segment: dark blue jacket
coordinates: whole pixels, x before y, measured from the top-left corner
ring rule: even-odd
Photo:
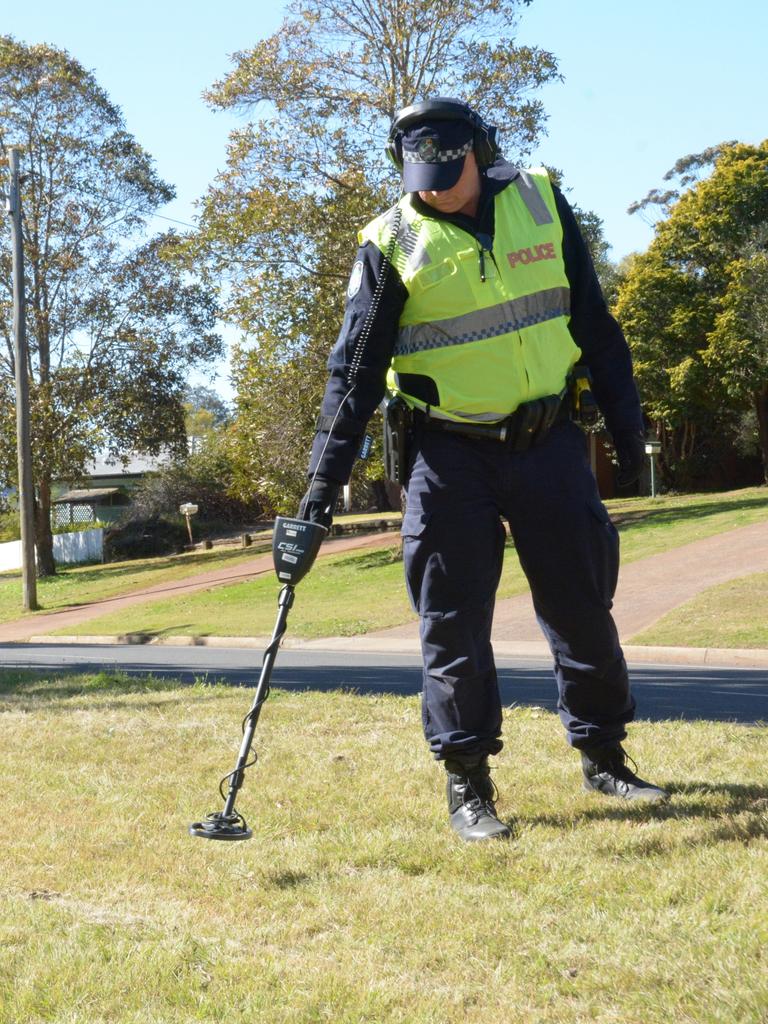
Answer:
[[[643,419],[628,346],[617,321],[609,313],[588,251],[571,208],[558,188],[553,189],[563,230],[563,259],[570,286],[571,312],[568,328],[582,352],[581,362],[589,366],[593,380],[593,392],[611,433],[643,430]],[[346,399],[330,441],[326,430],[318,430],[313,446],[309,470],[341,483],[348,481],[367,423],[384,396],[386,376],[397,335],[400,316],[408,293],[395,268],[390,266],[359,366],[353,393]],[[375,245],[368,243],[359,248],[355,261],[363,265],[358,289],[348,298],[341,331],[328,360],[329,377],[320,416],[333,417],[348,390],[348,370],[382,270],[383,255]],[[500,159],[483,174],[481,199],[476,217],[441,214],[421,202],[416,193],[410,198],[418,212],[436,219],[446,219],[475,237],[485,250],[491,249],[494,232],[494,199],[516,176],[518,168]]]

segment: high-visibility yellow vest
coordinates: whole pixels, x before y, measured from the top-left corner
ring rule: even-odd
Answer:
[[[413,208],[407,195],[394,207],[367,225],[359,235],[361,244],[372,241],[384,254],[389,251],[393,228],[399,220],[392,261],[408,291],[387,384],[412,407],[429,410],[430,415],[458,421],[491,422],[505,418],[522,403],[563,391],[570,368],[578,361],[580,352],[567,327],[570,312],[569,287],[562,255],[562,228],[546,170],[521,171],[495,199],[495,233],[492,256],[487,251],[481,255],[478,242],[468,233],[446,221],[424,217]],[[403,374],[427,376],[435,383],[438,402],[429,403],[408,392]]]

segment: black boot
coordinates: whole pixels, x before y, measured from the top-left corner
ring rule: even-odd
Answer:
[[[661,802],[668,800],[670,796],[665,790],[639,778],[627,765],[628,756],[619,743],[609,747],[581,749],[581,755],[584,778],[584,789],[588,791],[594,790],[609,795],[632,801]]]
[[[494,838],[509,838],[511,830],[498,819],[495,808],[496,789],[491,779],[486,755],[447,759],[444,765],[448,773],[447,795],[451,826],[464,841],[479,841]]]

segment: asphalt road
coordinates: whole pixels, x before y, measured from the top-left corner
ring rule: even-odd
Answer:
[[[135,674],[176,677],[189,682],[202,677],[235,685],[253,685],[259,677],[262,652],[253,649],[169,646],[13,644],[0,644],[0,664],[6,668],[29,668],[89,672],[97,670],[119,670]],[[765,724],[768,720],[768,670],[630,664],[634,692],[638,703],[638,716],[645,719],[697,719]],[[420,658],[410,654],[285,649],[279,652],[272,678],[272,686],[323,691],[345,689],[367,694],[384,692],[405,695],[417,694],[421,688]],[[534,705],[555,711],[556,693],[550,664],[544,660],[497,658],[503,705]]]

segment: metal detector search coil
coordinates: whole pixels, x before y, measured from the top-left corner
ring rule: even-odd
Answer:
[[[253,739],[260,712],[269,692],[269,681],[279,645],[285,632],[288,613],[293,604],[295,586],[311,568],[323,539],[328,531],[324,526],[304,520],[277,517],[273,534],[273,564],[278,577],[284,584],[278,596],[278,615],[271,640],[265,651],[259,680],[256,687],[251,708],[243,721],[243,735],[236,766],[220,783],[220,792],[225,804],[223,811],[210,813],[201,821],[189,825],[190,834],[203,838],[228,841],[249,839],[253,834],[245,820],[234,808],[236,796],[243,783],[245,770],[255,763],[256,755],[249,761]],[[225,799],[223,786],[228,780],[229,789]]]

